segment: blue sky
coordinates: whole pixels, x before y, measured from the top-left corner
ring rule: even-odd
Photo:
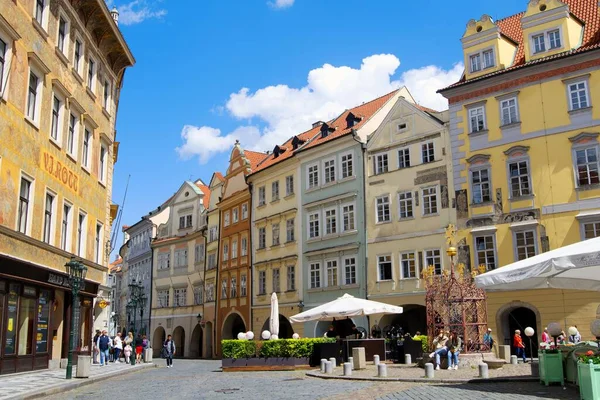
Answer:
[[[237,137],[246,148],[264,151],[309,127],[311,122],[331,118],[346,109],[406,84],[421,105],[443,110],[447,103],[434,91],[457,80],[462,72],[462,52],[460,40],[469,19],[478,19],[484,12],[496,20],[525,10],[527,0],[507,0],[500,2],[473,0],[448,1],[348,0],[109,0],[121,13],[119,26],[138,63],[126,72],[118,113],[117,140],[121,142],[113,187],[113,202],[122,205],[127,176],[131,177],[121,224],[134,224],[143,215],[163,202],[187,179],[202,178],[207,184],[214,170],[226,172],[230,148]]]

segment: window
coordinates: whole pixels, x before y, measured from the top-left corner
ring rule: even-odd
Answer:
[[[70,243],[71,221],[71,205],[64,203],[63,206],[63,211],[61,225],[61,249],[66,251],[70,251]]]
[[[425,263],[426,267],[434,266],[434,273],[439,276],[442,272],[441,253],[439,249],[435,249],[433,250],[425,250]]]
[[[279,245],[280,241],[280,227],[279,223],[272,225],[272,245],[275,246]]]
[[[100,182],[105,183],[106,183],[107,169],[107,158],[108,152],[107,148],[103,143],[100,147],[99,169],[99,178]],[[191,214],[189,217],[190,221],[190,225],[188,226],[191,226]]]
[[[35,19],[40,26],[45,27],[46,13],[46,0],[35,0]]]
[[[158,308],[170,307],[169,306],[169,291],[168,289],[166,290],[159,290],[157,291],[158,303]]]
[[[92,136],[90,132],[86,127],[84,131],[84,134],[82,150],[82,165],[87,168],[89,169],[90,167],[89,163],[91,150],[91,146]]]
[[[329,235],[337,233],[337,218],[336,211],[338,211],[335,208],[331,209],[325,210],[325,218],[326,230],[325,235]]]
[[[178,249],[180,250],[175,250],[174,255],[174,266],[177,267],[187,267],[188,262],[187,255],[187,249]]]
[[[522,260],[536,255],[536,236],[534,230],[515,232],[517,260]]]
[[[225,212],[224,213],[224,226],[226,227],[230,225],[230,212],[229,210]]]
[[[187,289],[185,288],[176,288],[178,289],[174,289],[174,305],[175,307],[186,306],[187,304]]]
[[[203,243],[199,244],[198,243],[195,247],[195,262],[197,263],[203,261],[205,257],[205,247]]]
[[[262,249],[266,248],[266,228],[264,227],[260,227],[258,230],[258,249]]]
[[[293,194],[294,192],[294,179],[293,175],[290,175],[286,177],[286,196],[289,196]]]
[[[97,223],[95,233],[95,262],[99,264],[103,263],[102,250],[103,246],[102,245],[103,239],[102,241],[103,231],[103,226],[101,223]]]
[[[356,261],[355,257],[348,257],[343,259],[344,267],[344,285],[351,285],[356,284]]]
[[[68,153],[72,156],[76,157],[75,151],[76,145],[77,135],[79,123],[78,119],[72,112],[69,116],[69,123],[67,139],[67,144],[66,149]]]
[[[398,167],[399,169],[406,168],[410,167],[410,155],[409,148],[405,148],[398,150]]]
[[[214,302],[215,297],[214,292],[214,283],[208,283],[206,287],[206,302]]]
[[[583,226],[584,240],[595,238],[600,236],[600,221],[594,221],[590,222],[587,222],[583,224]]]
[[[74,54],[73,67],[76,72],[80,75],[81,75],[81,59],[83,52],[83,47],[82,42],[78,39],[76,39],[74,45]]]
[[[471,72],[476,72],[481,70],[482,69],[481,64],[481,56],[479,53],[470,56],[470,68]]]
[[[470,133],[474,133],[486,130],[485,121],[485,111],[483,106],[479,106],[481,107],[477,107],[469,109],[469,115]]]
[[[216,268],[216,254],[214,253],[210,254],[208,254],[208,270]]]
[[[32,71],[30,71],[29,80],[28,92],[27,113],[27,117],[33,122],[38,122],[39,112],[39,104],[41,96],[42,85],[41,82],[42,80]]]
[[[55,196],[49,193],[46,193],[44,215],[44,224],[43,237],[43,241],[49,244],[52,244],[52,234],[53,216]]]
[[[293,217],[292,219],[288,219],[286,222],[286,241],[289,242],[293,242],[295,239],[295,225]]]
[[[265,186],[262,186],[258,188],[258,205],[261,206],[265,205],[266,203],[266,190]]]
[[[423,202],[423,215],[429,215],[438,213],[437,200],[437,187],[430,187],[422,190]]]
[[[54,94],[53,101],[51,123],[51,130],[50,132],[52,140],[59,141],[60,124],[62,112],[62,103],[58,97]]]
[[[194,299],[194,305],[199,305],[203,304],[203,287],[202,285],[200,286],[194,287],[193,291]]]
[[[238,250],[238,242],[237,240],[233,240],[232,242],[231,249],[231,258],[233,259],[237,259],[238,255],[237,248]]]
[[[421,148],[422,154],[422,163],[427,163],[434,162],[435,160],[434,144],[433,142],[430,142],[422,144]]]
[[[241,205],[242,215],[242,220],[244,220],[248,218],[248,205],[249,204],[245,203]]]
[[[338,286],[338,261],[336,260],[330,260],[326,262],[327,284],[328,287],[333,287]]]
[[[261,295],[265,295],[266,293],[266,271],[262,270],[264,271],[259,271],[258,276],[258,294]]]
[[[560,35],[560,31],[558,30],[548,31],[548,38],[550,46],[550,49],[554,49],[562,47]]]
[[[242,237],[241,242],[241,255],[242,257],[247,256],[247,239],[246,237]]]
[[[532,38],[534,46],[534,53],[538,53],[546,51],[544,36],[543,34],[537,34],[539,35],[534,35]]]
[[[237,207],[232,210],[232,217],[233,223],[237,223],[239,220],[239,210]]]
[[[78,223],[77,230],[78,228],[77,237],[77,255],[85,257],[86,234],[87,216],[85,213],[80,212],[78,216]]]
[[[93,92],[95,88],[96,74],[96,67],[95,63],[93,59],[89,58],[88,61],[88,68],[87,85],[89,89]]]
[[[240,280],[240,296],[242,297],[246,297],[247,295],[247,282],[246,275],[241,275]]]
[[[570,102],[571,110],[576,110],[589,107],[587,88],[587,81],[582,81],[580,82],[572,83],[568,85],[569,97]]]
[[[228,243],[224,243],[223,246],[223,257],[222,255],[223,261],[228,261],[229,257],[229,245]]]
[[[332,159],[324,161],[324,182],[326,183],[330,183],[335,181],[335,159]]]
[[[293,266],[287,266],[287,291],[294,291],[295,289],[295,266],[291,265]]]
[[[376,198],[376,209],[377,223],[387,222],[391,221],[390,210],[390,204],[389,195],[385,195],[380,197]]]
[[[489,68],[494,66],[495,65],[494,54],[493,50],[490,49],[483,52],[483,64],[484,68]]]
[[[319,173],[318,164],[314,164],[316,165],[309,166],[308,169],[308,188],[310,189],[318,186],[319,184]]]
[[[272,192],[271,201],[275,201],[279,200],[279,181],[275,181],[271,183],[272,187]]]
[[[5,91],[5,84],[6,86],[5,77],[5,71],[8,72],[8,68],[5,68],[8,63],[9,50],[8,45],[1,37],[0,40],[0,98]]]
[[[280,292],[280,269],[278,268],[272,270],[272,291],[277,293]]]
[[[509,163],[508,167],[509,171],[510,186],[511,192],[511,197],[514,198],[531,195],[530,185],[530,181],[527,161],[523,160]]]
[[[349,204],[345,205],[342,205],[343,232],[352,231],[356,229],[355,224],[355,209],[354,204]]]
[[[321,264],[317,262],[315,263],[310,263],[310,288],[320,288],[321,286]]]
[[[309,224],[309,238],[315,238],[319,236],[320,234],[320,216],[318,212],[310,214],[309,214],[308,218]]]
[[[109,81],[105,79],[103,87],[103,106],[106,111],[110,111],[110,103],[111,85]]]
[[[185,216],[180,216],[179,219],[179,229],[184,229],[185,227]]]
[[[413,207],[412,192],[402,192],[398,194],[399,210],[399,215],[400,219],[409,218],[413,218]]]
[[[386,255],[384,256],[378,256],[378,281],[392,280],[392,260],[390,255]]]
[[[227,299],[227,279],[223,279],[222,281],[221,294],[221,299]]]
[[[406,252],[400,254],[401,273],[403,279],[414,278],[418,277],[418,273],[416,265],[415,256],[415,252]]]
[[[237,296],[237,279],[234,277],[232,277],[230,283],[230,298],[236,298]]]
[[[485,265],[487,272],[496,268],[496,261],[495,250],[494,235],[487,235],[485,236],[481,236],[475,237],[475,246],[477,261],[476,259],[477,265],[475,266]]]
[[[512,98],[510,99],[502,100],[500,103],[501,115],[502,121],[502,125],[507,125],[515,123],[519,121],[518,114],[517,98]]]
[[[346,153],[341,156],[341,177],[342,179],[352,177],[353,175],[353,153]]]
[[[158,268],[159,270],[163,269],[167,269],[170,268],[170,252],[163,252],[158,254]]]
[[[58,31],[57,46],[58,48],[62,53],[66,55],[67,51],[66,52],[67,48],[68,41],[67,37],[68,33],[67,25],[68,25],[67,21],[61,16],[59,19]]]
[[[490,185],[489,176],[489,171],[486,167],[486,169],[472,170],[471,173],[472,181],[473,203],[478,204],[491,201]]]
[[[30,202],[32,182],[22,176],[21,181],[20,192],[18,213],[18,217],[17,230],[22,233],[27,234],[29,229],[28,228],[29,221],[28,219],[30,212]]]
[[[378,154],[374,156],[374,165],[375,173],[376,175],[388,172],[388,157],[387,153],[381,153],[383,154]]]

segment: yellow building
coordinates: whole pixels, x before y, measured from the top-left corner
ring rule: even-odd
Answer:
[[[450,123],[459,247],[470,254],[470,267],[485,265],[488,270],[506,265],[548,250],[600,235],[600,184],[598,159],[600,129],[600,12],[597,0],[531,0],[524,12],[495,22],[487,15],[468,22],[462,41],[466,68],[463,78],[455,84],[440,91],[449,101]],[[513,329],[533,326],[539,334],[548,323],[557,321],[566,329],[577,324],[584,339],[591,339],[589,324],[600,310],[597,292],[548,290],[488,293],[488,320],[501,344],[508,344]]]
[[[81,295],[81,309],[75,334],[76,352],[89,354],[93,327],[93,316],[99,316],[98,327],[108,328],[106,312],[93,304],[99,289],[105,287],[109,261],[108,254],[112,218],[116,212],[116,206],[111,205],[113,166],[117,158],[115,123],[124,72],[135,61],[115,21],[104,1],[66,2],[0,0],[0,200],[0,349],[0,374],[59,366],[60,358],[66,358],[69,333],[69,319],[72,301],[65,265],[74,254],[87,266],[87,281]],[[98,46],[97,32],[102,32],[102,42]]]
[[[449,198],[449,190],[452,186],[452,158],[446,150],[451,146],[447,127],[448,112],[442,113],[416,105],[411,95],[405,90],[379,127],[368,139],[366,163],[366,190],[368,261],[367,270],[368,282],[367,291],[369,299],[404,307],[404,314],[384,316],[379,320],[371,318],[370,325],[379,327],[384,333],[393,326],[402,327],[405,332],[426,332],[425,285],[422,276],[423,269],[432,266],[437,274],[450,269],[450,260],[446,253],[445,228],[456,220]]]

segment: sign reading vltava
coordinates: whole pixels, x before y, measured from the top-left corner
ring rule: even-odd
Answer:
[[[42,162],[41,162],[43,169],[51,175],[56,179],[61,182],[75,192],[78,193],[79,185],[79,179],[77,175],[58,160],[55,159],[53,155],[43,150],[42,155]]]

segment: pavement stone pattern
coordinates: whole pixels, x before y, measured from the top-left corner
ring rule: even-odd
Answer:
[[[76,378],[76,367],[73,367],[73,377],[70,381],[66,379],[66,369],[45,370],[23,373],[4,375],[0,376],[0,400],[16,399],[25,398],[29,396],[35,392],[51,390],[64,386],[80,383],[88,379],[101,379],[104,377],[114,375],[123,375],[132,371],[148,367],[149,364],[132,366],[124,363],[109,363],[109,365],[104,367],[97,365],[92,365],[90,371],[90,378]]]
[[[160,359],[156,361],[160,368],[152,368],[125,375],[117,376],[104,381],[84,386],[60,395],[61,400],[82,399],[154,399],[183,398],[206,399],[290,399],[365,400],[370,399],[443,400],[447,399],[476,400],[488,399],[507,400],[551,399],[574,400],[579,398],[577,391],[569,387],[565,389],[559,386],[546,387],[536,382],[517,383],[513,382],[488,384],[453,384],[443,385],[408,382],[391,382],[328,380],[307,377],[303,371],[259,372],[220,372],[220,361],[202,360],[176,360],[173,368],[166,368]],[[57,399],[56,395],[45,397],[49,399]]]

